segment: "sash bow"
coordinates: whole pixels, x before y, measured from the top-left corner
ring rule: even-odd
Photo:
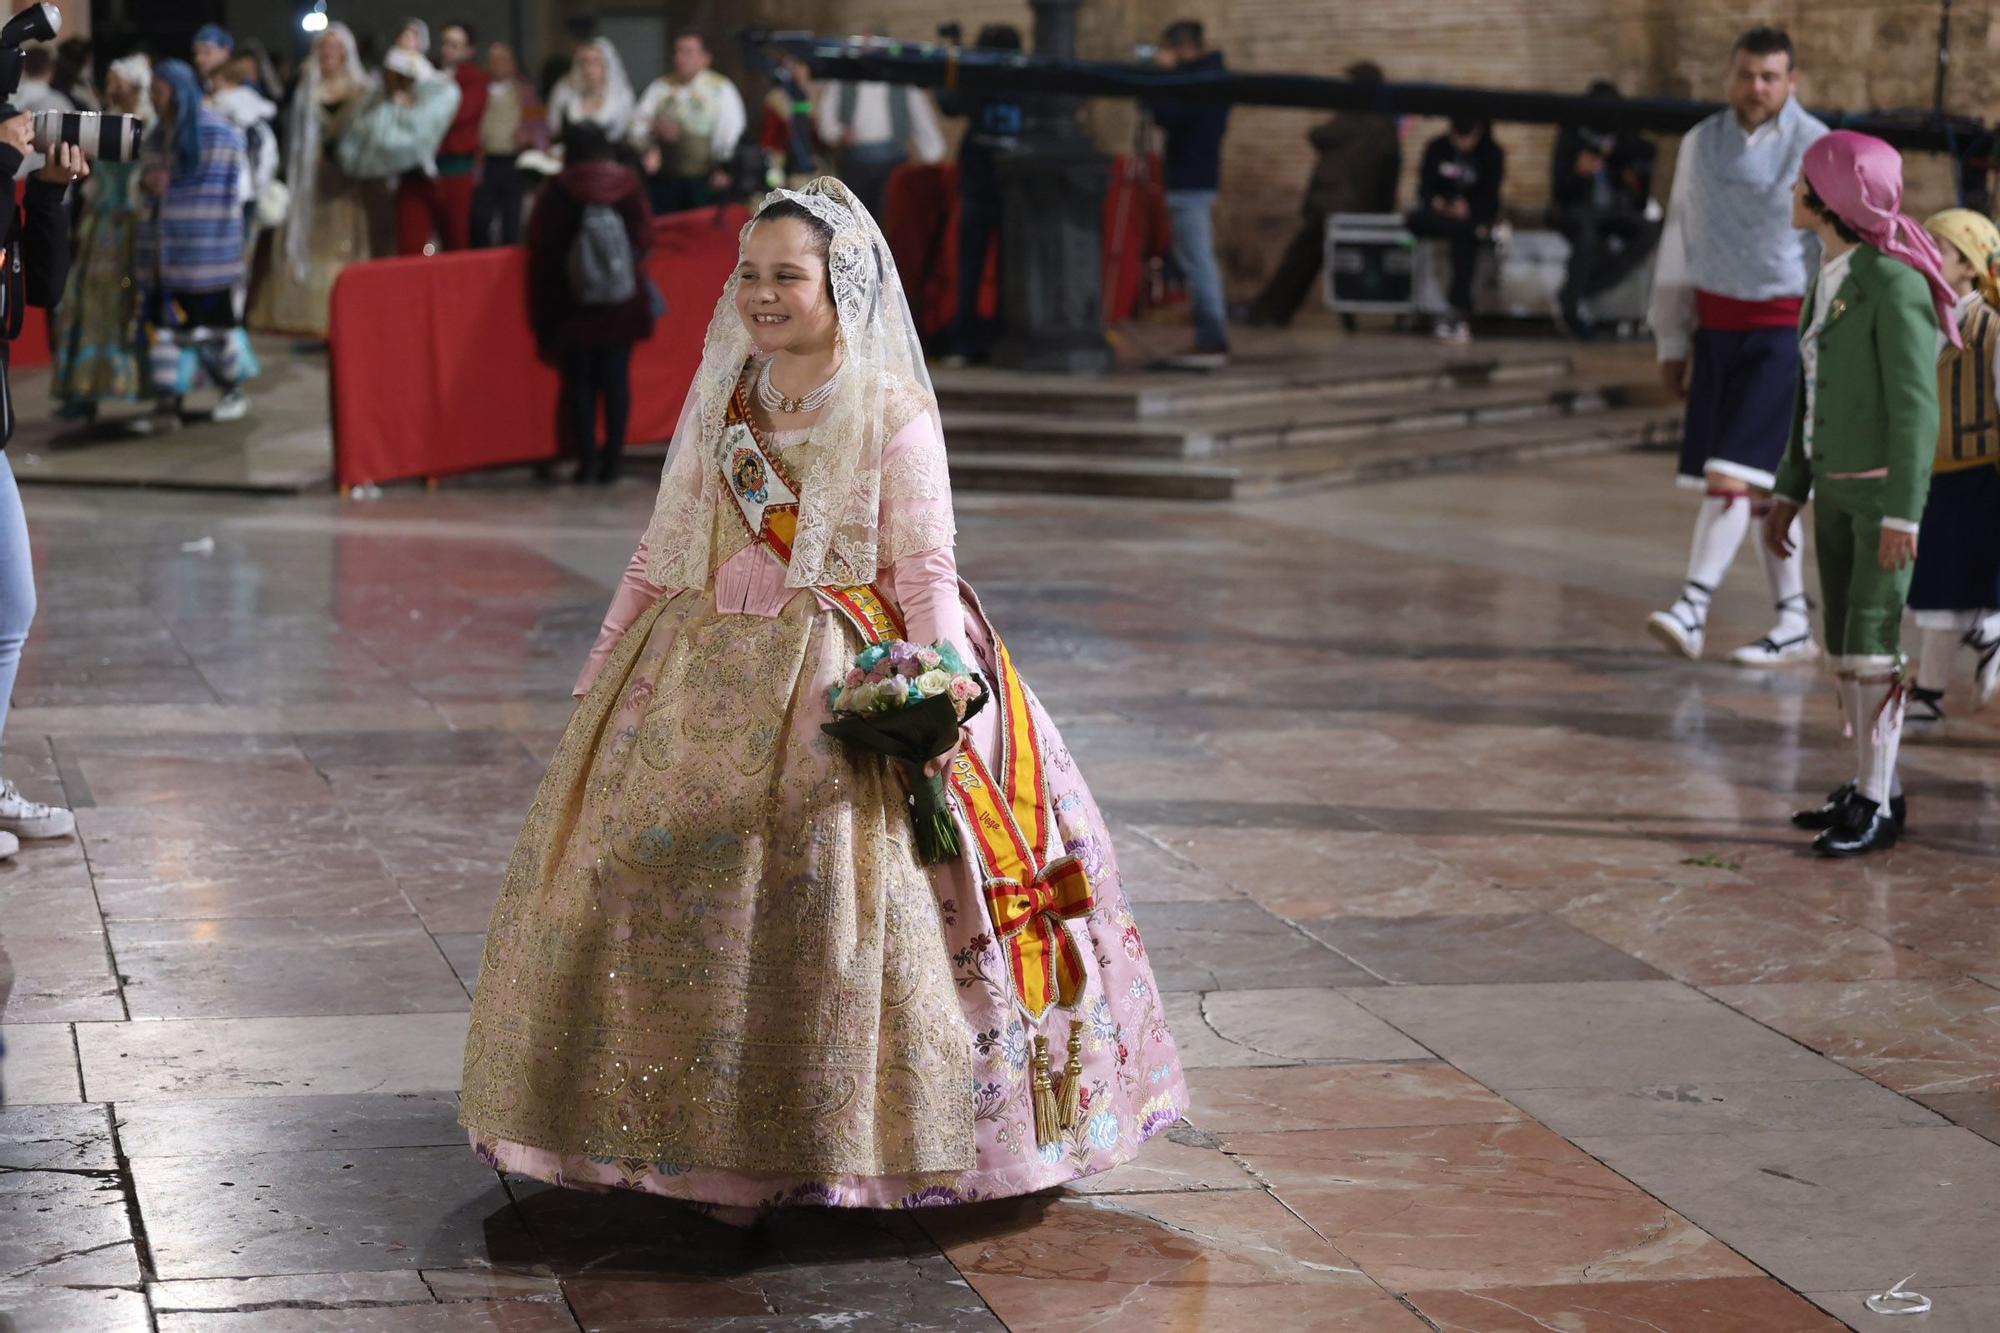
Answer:
[[[1006,954],[1018,995],[1031,1016],[1038,1020],[1053,1003],[1073,1008],[1083,991],[1086,977],[1083,960],[1064,921],[1085,916],[1094,906],[1093,890],[1083,866],[1074,857],[1066,856],[1048,862],[1025,887],[1013,878],[989,879],[983,887],[991,916]]]

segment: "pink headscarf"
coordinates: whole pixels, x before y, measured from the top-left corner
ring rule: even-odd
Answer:
[[[1940,326],[1955,347],[1963,345],[1955,316],[1957,295],[1942,275],[1942,256],[1935,240],[1920,223],[1901,212],[1903,179],[1901,155],[1886,142],[1866,134],[1844,130],[1827,133],[1805,152],[1801,172],[1817,197],[1868,244],[1917,270],[1929,282]]]

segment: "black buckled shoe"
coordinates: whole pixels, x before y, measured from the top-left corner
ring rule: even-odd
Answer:
[[[1837,826],[1843,809],[1857,795],[1854,782],[1847,782],[1828,795],[1827,802],[1818,807],[1797,811],[1790,817],[1794,826],[1805,830],[1828,830]],[[1906,823],[1907,803],[1904,794],[1892,796],[1890,803],[1890,815],[1900,832]]]
[[[1848,801],[1837,824],[1821,833],[1812,843],[1812,849],[1822,857],[1853,857],[1893,847],[1901,834],[1901,822],[1891,810],[1885,810],[1877,803],[1857,794]]]

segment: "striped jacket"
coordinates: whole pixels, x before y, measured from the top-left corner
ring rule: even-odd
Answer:
[[[137,272],[142,285],[170,292],[206,292],[231,289],[243,283],[245,275],[244,206],[248,168],[246,140],[242,132],[222,115],[204,107],[200,112],[201,159],[197,171],[189,176],[172,178],[164,195],[152,197],[138,231]],[[142,172],[173,171],[172,144],[155,132],[142,155]]]

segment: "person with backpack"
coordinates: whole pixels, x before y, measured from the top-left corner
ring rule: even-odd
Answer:
[[[655,318],[653,292],[640,267],[650,244],[651,215],[639,173],[617,161],[613,140],[595,123],[581,119],[568,125],[563,136],[565,169],[538,197],[528,224],[529,313],[541,356],[561,371],[563,411],[577,454],[576,483],[610,484],[617,479],[630,407],[630,363],[633,346],[651,335]],[[600,447],[596,430],[602,404],[605,436]]]

